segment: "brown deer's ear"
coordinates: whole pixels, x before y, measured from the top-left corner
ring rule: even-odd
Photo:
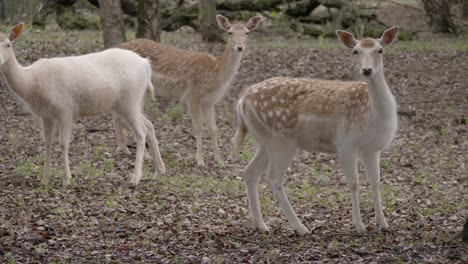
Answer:
[[[18,23],[20,24],[15,25],[12,29],[9,35],[9,37],[10,41],[14,42],[22,33],[23,32],[24,24],[22,23]]]
[[[250,18],[246,25],[247,29],[248,27],[249,31],[251,31],[255,30],[260,24],[263,20],[264,19],[260,16],[256,16],[251,18]]]
[[[352,34],[346,31],[338,30],[336,30],[336,34],[338,39],[347,47],[350,48],[354,48],[357,42],[356,41],[356,40]]]
[[[379,41],[382,46],[386,46],[392,44],[396,39],[399,31],[399,27],[397,26],[386,30],[382,35],[382,36]]]
[[[218,14],[216,17],[216,19],[220,28],[227,31],[230,29],[231,25],[228,18],[227,18],[223,16]]]

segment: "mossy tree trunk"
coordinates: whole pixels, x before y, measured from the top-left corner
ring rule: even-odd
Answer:
[[[431,30],[435,33],[447,33],[458,34],[460,29],[456,26],[453,21],[450,12],[450,6],[448,0],[423,0],[424,8],[426,12],[429,17],[429,23]]]
[[[202,36],[203,41],[218,42],[222,42],[223,40],[222,36],[221,31],[218,27],[216,19],[216,0],[200,0],[199,4],[200,24],[200,29]]]
[[[136,35],[139,38],[144,38],[151,39],[155,41],[160,41],[161,24],[160,7],[160,0],[138,0],[138,12],[137,17],[138,23],[138,27]]]
[[[102,29],[103,33],[104,47],[107,48],[113,47],[121,43],[126,41],[123,21],[122,16],[122,11],[121,4],[120,0],[99,0],[99,3]]]

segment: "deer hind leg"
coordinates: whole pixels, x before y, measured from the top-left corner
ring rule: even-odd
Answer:
[[[202,144],[203,126],[202,119],[201,106],[199,100],[189,100],[188,105],[188,109],[191,119],[194,130],[195,131],[196,143],[197,150],[196,151],[196,157],[197,165],[199,166],[203,166],[205,165],[203,155],[203,142]]]
[[[244,170],[243,174],[243,178],[246,185],[250,212],[254,228],[262,232],[267,232],[268,228],[264,222],[262,216],[259,200],[258,193],[258,185],[262,175],[264,174],[268,167],[269,160],[267,151],[262,145],[258,144],[257,147],[256,153],[253,159],[252,159]]]
[[[203,114],[205,118],[205,122],[208,129],[208,132],[211,139],[213,149],[214,159],[217,163],[222,164],[222,160],[217,140],[217,129],[215,116],[215,112],[214,105],[210,105],[203,108]]]
[[[127,120],[131,127],[134,133],[136,140],[137,147],[136,152],[135,170],[134,174],[131,179],[131,184],[138,185],[141,179],[142,173],[142,168],[145,149],[145,141],[147,130],[144,122],[140,113],[135,111],[132,111],[126,115]]]
[[[360,213],[359,192],[359,181],[357,169],[357,153],[354,151],[342,151],[338,154],[341,160],[343,171],[349,186],[351,194],[352,202],[352,221],[354,225],[358,232],[365,232],[366,228],[363,223]]]
[[[42,123],[43,133],[45,144],[45,152],[44,169],[43,176],[41,180],[42,185],[43,184],[47,184],[49,182],[51,173],[51,162],[52,148],[53,138],[55,134],[55,120],[46,118],[41,119]]]
[[[141,116],[146,127],[147,131],[147,136],[146,134],[149,144],[149,148],[150,154],[153,160],[155,168],[159,174],[160,175],[166,174],[165,173],[165,166],[163,162],[161,157],[157,139],[156,139],[154,127],[152,123],[145,116],[144,118],[143,113]]]
[[[373,195],[376,223],[379,229],[383,229],[388,228],[388,224],[386,222],[383,211],[381,199],[380,188],[380,168],[379,164],[380,152],[375,152],[369,153],[362,154],[363,163],[370,183]]]
[[[117,139],[118,147],[120,151],[127,155],[130,155],[131,153],[128,148],[126,144],[125,137],[123,131],[122,121],[119,116],[115,113],[112,113],[115,130]]]
[[[289,201],[284,189],[285,174],[295,154],[296,150],[295,144],[286,142],[277,142],[272,146],[270,146],[269,153],[270,161],[267,173],[267,182],[275,197],[282,211],[286,216],[293,230],[300,235],[304,235],[310,233],[308,229],[301,223],[296,214]]]

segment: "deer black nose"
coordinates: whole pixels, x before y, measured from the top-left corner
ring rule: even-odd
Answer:
[[[237,49],[239,52],[243,51],[243,47],[242,46],[238,46]]]
[[[362,74],[365,76],[370,76],[372,72],[372,68],[363,68],[362,70]]]

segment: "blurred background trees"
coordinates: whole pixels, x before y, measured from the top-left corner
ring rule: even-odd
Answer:
[[[457,34],[468,28],[468,0],[264,0],[260,1],[244,0],[113,0],[109,8],[115,8],[120,1],[121,16],[114,10],[99,10],[101,0],[1,0],[0,6],[3,21],[7,23],[26,21],[39,27],[60,28],[66,30],[96,29],[105,28],[108,23],[112,34],[120,35],[112,37],[122,41],[121,24],[111,20],[124,20],[123,24],[126,29],[133,28],[138,37],[145,37],[159,41],[160,31],[173,31],[182,28],[201,32],[204,40],[211,41],[220,41],[222,35],[216,24],[215,15],[220,13],[233,20],[244,20],[259,13],[265,17],[265,22],[271,30],[287,34],[309,35],[315,37],[333,37],[335,29],[340,28],[348,29],[358,36],[376,34],[386,27],[397,24],[401,26],[407,37],[430,31]],[[111,21],[101,23],[100,16]]]

